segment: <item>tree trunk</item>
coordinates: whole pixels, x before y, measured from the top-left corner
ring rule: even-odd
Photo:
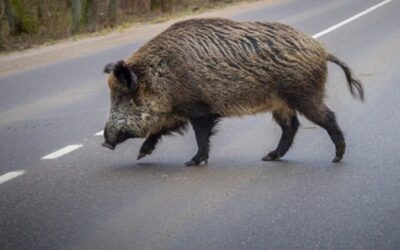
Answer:
[[[86,25],[88,31],[92,32],[96,31],[97,27],[98,19],[98,1],[100,0],[85,0],[84,21]]]
[[[17,17],[16,17],[14,9],[13,9],[9,0],[4,0],[5,16],[6,14],[7,21],[10,28],[10,33],[14,34],[18,33],[17,22]]]
[[[71,5],[72,23],[72,32],[75,33],[79,30],[81,22],[82,12],[82,5],[81,0],[69,0]]]
[[[43,8],[44,3],[41,2],[43,1],[38,0],[36,1],[37,13],[37,19],[39,24],[42,24],[43,22],[44,17]]]
[[[0,18],[0,51],[1,51],[5,48],[3,34],[2,26],[3,20],[3,16],[5,13],[5,3],[6,2],[2,1],[0,3],[0,11],[1,9]]]
[[[5,10],[8,21],[10,28],[12,34],[17,35],[24,32],[27,33],[35,33],[37,29],[37,19],[32,13],[28,12],[21,0],[5,0]]]
[[[49,24],[47,23],[52,21],[52,18],[51,11],[52,13],[51,4],[52,6],[51,2],[52,0],[36,0],[37,11],[36,12],[37,20],[40,26],[45,26]],[[67,4],[63,3],[63,6],[58,7],[63,9],[63,10],[68,6],[70,6],[70,4]],[[55,1],[53,0],[54,3]]]
[[[108,16],[109,24],[112,28],[117,22],[117,16],[118,4],[118,0],[110,0],[109,3],[107,16]]]
[[[151,11],[157,10],[161,10],[162,12],[166,11],[166,1],[164,0],[151,0],[150,7]]]

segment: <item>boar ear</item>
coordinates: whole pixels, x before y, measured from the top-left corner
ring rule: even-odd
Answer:
[[[104,68],[103,72],[106,73],[111,73],[113,71],[114,67],[115,64],[113,63],[108,63]]]
[[[113,66],[113,72],[118,81],[125,86],[130,90],[135,90],[137,85],[137,78],[136,76],[130,67],[123,61],[119,61],[114,65]]]

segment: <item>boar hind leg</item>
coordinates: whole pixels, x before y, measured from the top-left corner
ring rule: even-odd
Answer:
[[[293,142],[293,140],[298,130],[300,124],[298,119],[294,110],[290,110],[289,112],[273,111],[273,117],[280,126],[282,130],[282,134],[280,140],[276,149],[272,151],[266,156],[261,159],[264,161],[272,161],[277,160],[285,155],[285,154],[289,149]]]
[[[300,111],[311,121],[325,129],[328,133],[331,139],[335,145],[336,151],[336,155],[332,162],[338,162],[342,159],[345,152],[346,145],[345,144],[345,140],[342,132],[336,121],[335,115],[325,104],[321,103],[319,105],[315,105]]]
[[[210,138],[213,133],[213,129],[218,121],[218,116],[210,114],[210,115],[200,117],[190,118],[191,123],[194,130],[198,147],[198,152],[190,161],[186,162],[186,166],[195,166],[199,165],[203,162],[207,163],[209,155],[209,142]]]

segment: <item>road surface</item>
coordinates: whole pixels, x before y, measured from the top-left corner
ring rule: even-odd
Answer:
[[[151,156],[135,161],[142,140],[131,140],[111,151],[101,147],[102,137],[93,135],[102,129],[108,116],[109,96],[102,68],[106,63],[127,57],[143,43],[137,42],[78,58],[55,63],[1,77],[0,84],[0,249],[398,249],[400,245],[400,117],[399,109],[400,101],[400,1],[386,1],[377,8],[371,9],[383,0],[355,0],[349,1],[298,0],[276,2],[252,11],[243,11],[227,16],[239,20],[272,20],[287,23],[313,36],[370,8],[370,11],[319,37],[329,50],[347,63],[364,83],[366,102],[362,103],[351,97],[342,71],[336,65],[329,65],[326,103],[335,111],[347,139],[348,149],[342,164],[332,164],[334,147],[325,131],[301,117],[302,126],[290,151],[281,162],[262,162],[260,158],[275,147],[281,131],[268,114],[223,120],[219,126],[219,133],[212,138],[212,148],[208,166],[187,168],[183,165],[197,150],[192,130],[185,136],[165,137]]]

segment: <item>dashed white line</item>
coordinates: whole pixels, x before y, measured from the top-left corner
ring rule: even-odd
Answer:
[[[0,176],[0,185],[6,182],[15,178],[24,174],[25,174],[25,170],[17,170],[19,171],[15,171],[9,172],[5,174]]]
[[[370,12],[392,1],[393,0],[387,0],[380,3],[369,8],[364,11],[349,18],[335,25],[331,26],[331,27],[320,32],[312,36],[314,38],[318,38],[344,25],[353,21]]]
[[[40,159],[48,160],[51,159],[55,159],[67,154],[78,149],[84,145],[82,144],[76,144],[74,145],[70,145],[63,148],[45,156]]]
[[[104,132],[103,130],[100,131],[94,134],[96,136],[103,136]]]

